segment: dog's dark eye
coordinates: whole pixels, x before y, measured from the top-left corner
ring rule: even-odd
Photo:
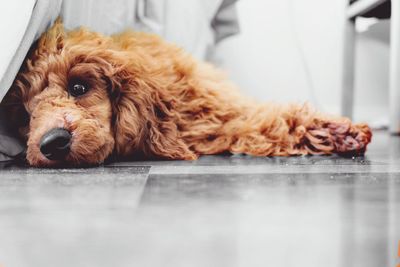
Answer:
[[[79,83],[72,83],[70,87],[69,85],[69,91],[71,95],[75,97],[83,95],[88,92],[88,87],[86,85]]]

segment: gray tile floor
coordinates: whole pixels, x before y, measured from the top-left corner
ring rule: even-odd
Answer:
[[[337,157],[255,158],[240,156],[222,156],[204,157],[195,162],[127,162],[89,169],[64,169],[52,170],[9,167],[0,171],[0,267],[95,266],[141,267],[152,266],[250,267],[255,266],[363,266],[395,266],[400,263],[398,248],[400,240],[400,137],[390,137],[386,132],[377,132],[374,137],[373,143],[365,158],[346,159]]]

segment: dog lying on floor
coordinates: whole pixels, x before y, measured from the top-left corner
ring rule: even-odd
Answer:
[[[259,104],[240,95],[232,84],[213,66],[195,60],[179,48],[165,42],[154,35],[129,31],[109,37],[83,29],[67,32],[59,20],[33,46],[4,102],[14,123],[22,137],[27,141],[27,161],[34,166],[75,166],[101,163],[110,156],[149,159],[167,159],[194,160],[200,155],[228,152],[241,153],[257,156],[284,156],[314,154],[337,154],[356,155],[363,154],[371,140],[371,131],[366,124],[353,124],[347,119],[322,115],[305,105],[293,105]]]

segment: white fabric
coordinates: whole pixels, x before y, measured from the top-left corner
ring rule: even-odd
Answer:
[[[1,35],[0,42],[0,77],[3,77],[15,54],[19,46],[24,35],[30,19],[36,0],[26,0],[22,1],[0,1],[0,31]]]
[[[9,13],[5,18],[9,21],[4,21],[0,30],[0,34],[3,36],[7,36],[10,40],[6,38],[0,38],[4,44],[2,43],[0,47],[4,54],[0,59],[1,70],[0,75],[0,100],[2,100],[10,87],[23,61],[33,42],[46,30],[59,14],[62,0],[36,0],[31,6],[18,5],[14,5],[10,0],[10,4],[2,7],[6,10],[0,8],[5,14]],[[19,10],[18,7],[26,11],[24,12]],[[28,0],[25,2],[29,4]]]
[[[64,0],[63,4],[62,13],[63,20],[67,28],[71,29],[84,25],[95,31],[107,34],[117,33],[126,29],[131,28],[140,31],[146,31],[156,33],[160,35],[169,41],[177,44],[196,57],[200,59],[207,59],[211,49],[214,45],[216,40],[212,23],[223,1],[224,0],[117,0],[113,1],[105,0]],[[226,2],[236,2],[231,0]]]

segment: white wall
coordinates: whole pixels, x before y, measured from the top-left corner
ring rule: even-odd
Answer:
[[[345,0],[242,0],[237,3],[242,31],[240,35],[226,41],[219,46],[217,53],[222,58],[221,62],[232,78],[246,93],[264,101],[276,101],[283,102],[294,101],[303,102],[308,101],[322,110],[331,113],[340,113],[341,77],[341,68],[343,35],[342,30],[344,18]],[[368,33],[359,35],[358,48],[356,102],[356,120],[365,120],[370,121],[385,120],[386,116],[385,112],[387,95],[387,68],[388,46],[384,40],[376,40],[376,35]],[[311,79],[307,79],[307,68],[310,74]],[[303,63],[303,58],[306,62],[307,67]]]
[[[359,121],[367,121],[378,126],[388,124],[389,109],[388,108],[389,100],[388,96],[389,88],[389,49],[390,25],[389,21],[382,21],[377,24],[373,25],[367,32],[359,33],[357,37],[356,59],[355,104],[355,119]]]

